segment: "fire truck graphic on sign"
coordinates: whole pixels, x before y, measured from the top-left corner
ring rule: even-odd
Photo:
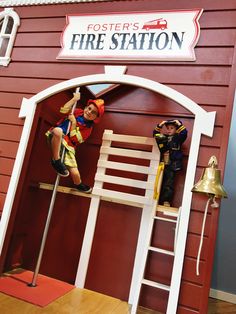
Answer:
[[[199,19],[202,13],[202,9],[196,9],[192,10],[164,11],[147,12],[143,13],[136,12],[130,13],[116,13],[100,15],[99,14],[87,15],[68,15],[66,18],[66,26],[64,31],[61,36],[61,49],[57,58],[62,59],[95,60],[125,60],[166,61],[170,60],[191,61],[195,60],[194,48],[200,36],[200,32]]]
[[[142,28],[143,29],[149,30],[152,29],[160,29],[162,30],[167,29],[167,21],[164,19],[160,18],[160,19],[153,20],[145,23]]]

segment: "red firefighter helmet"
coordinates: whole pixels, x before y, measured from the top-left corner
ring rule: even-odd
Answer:
[[[98,123],[103,115],[104,113],[105,108],[104,107],[104,100],[102,99],[89,99],[87,103],[87,105],[93,104],[97,107],[98,111],[98,117],[93,121],[96,123]]]

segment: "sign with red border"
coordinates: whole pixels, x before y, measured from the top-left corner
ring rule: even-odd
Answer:
[[[111,61],[115,60],[140,61],[195,61],[195,57],[194,48],[200,36],[200,30],[199,19],[202,13],[203,9],[194,9],[192,10],[183,10],[163,11],[118,13],[100,14],[86,15],[70,15],[66,16],[66,26],[61,37],[61,49],[57,58],[62,59],[95,60],[97,61],[102,60]]]

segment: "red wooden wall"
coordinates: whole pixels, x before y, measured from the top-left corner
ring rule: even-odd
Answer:
[[[183,0],[138,1],[122,1],[27,7],[14,7],[21,21],[13,50],[12,61],[9,66],[0,68],[0,207],[3,207],[22,128],[23,121],[18,118],[19,109],[23,97],[29,98],[33,95],[59,82],[80,76],[104,72],[104,64],[98,63],[56,60],[60,47],[60,37],[64,27],[66,14],[133,11],[158,10],[204,8],[203,14],[200,19],[201,33],[196,49],[196,62],[163,62],[135,64],[128,64],[128,74],[139,76],[154,80],[171,87],[187,96],[208,111],[217,111],[213,138],[202,137],[196,179],[199,178],[202,168],[206,166],[211,155],[216,155],[223,173],[225,161],[235,84],[236,80],[235,73],[236,6],[233,0],[225,2],[220,0],[189,1]],[[114,205],[103,204],[96,231],[97,239],[93,247],[86,287],[127,300],[140,211],[124,207],[120,213]],[[37,253],[35,249],[39,243],[47,208],[48,198],[45,191],[38,191],[32,188],[32,182],[41,179],[38,169],[33,166],[39,162],[35,152],[36,146],[42,158],[39,164],[45,166],[42,179],[52,182],[54,178],[47,163],[49,156],[43,136],[35,137],[33,133],[28,153],[14,208],[1,261],[1,270],[18,265],[33,269]],[[143,89],[122,86],[119,93],[113,92],[107,99],[106,113],[102,125],[98,125],[90,140],[81,149],[80,155],[82,166],[87,161],[87,153],[94,157],[89,161],[90,170],[87,181],[92,184],[103,128],[112,128],[115,132],[150,136],[155,123],[165,118],[178,117],[187,125],[190,132],[185,147],[186,163],[193,119],[191,114],[170,100]],[[218,210],[211,210],[208,215],[201,258],[200,276],[195,276],[195,265],[200,236],[205,197],[194,195],[193,199],[178,309],[179,314],[206,313],[218,217]],[[60,195],[55,212],[46,251],[45,261],[42,265],[42,272],[69,282],[74,280],[88,207],[88,200],[71,196],[69,200]],[[41,135],[48,126],[47,121],[52,122],[51,112],[62,102],[68,98],[68,93],[41,103],[36,113],[39,120],[35,121],[35,131]],[[162,277],[163,283],[168,283],[172,261],[167,257],[160,256],[157,260],[153,255],[148,268],[149,277]],[[147,287],[141,298],[142,305],[165,312],[167,294]],[[123,221],[128,221],[127,230],[132,226],[132,233],[123,235]],[[165,227],[160,223],[154,231],[160,234]],[[175,204],[180,205],[181,193],[176,193]],[[67,254],[76,256],[68,261],[62,257]],[[166,240],[157,234],[154,240],[161,239],[164,246]],[[85,165],[81,172],[83,177],[87,174]],[[117,265],[122,265],[120,273],[116,274]],[[104,224],[111,227],[104,233]],[[59,243],[58,238],[65,238],[64,243]],[[29,242],[29,234],[32,235],[33,242]],[[74,203],[79,203],[79,208],[75,207]],[[104,269],[108,270],[104,279]],[[45,118],[45,107],[48,114]],[[60,228],[61,220],[65,221]],[[116,222],[116,229],[112,221]],[[64,272],[66,268],[71,270]]]

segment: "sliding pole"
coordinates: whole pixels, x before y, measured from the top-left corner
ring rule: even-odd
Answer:
[[[56,198],[57,190],[59,183],[60,179],[60,175],[58,173],[57,175],[52,194],[48,212],[46,223],[45,225],[42,239],[39,253],[35,269],[32,280],[33,281],[27,285],[30,287],[36,287],[37,285],[36,283],[40,267],[46,241],[49,227],[50,225],[51,218],[53,211]],[[63,146],[62,155],[61,154],[61,159],[62,163],[64,161],[65,151],[65,147]],[[72,108],[71,113],[73,114],[77,104],[77,102],[75,102]],[[70,130],[70,127],[71,123],[69,122],[66,134],[68,134]],[[78,93],[80,88],[79,87],[76,89],[76,93]]]
[[[58,175],[57,175],[53,190],[50,204],[46,222],[42,239],[39,253],[38,257],[37,262],[32,280],[32,282],[27,285],[35,288],[41,262],[43,253],[46,241],[49,227],[53,210],[56,197],[57,189],[60,180],[60,176]]]

